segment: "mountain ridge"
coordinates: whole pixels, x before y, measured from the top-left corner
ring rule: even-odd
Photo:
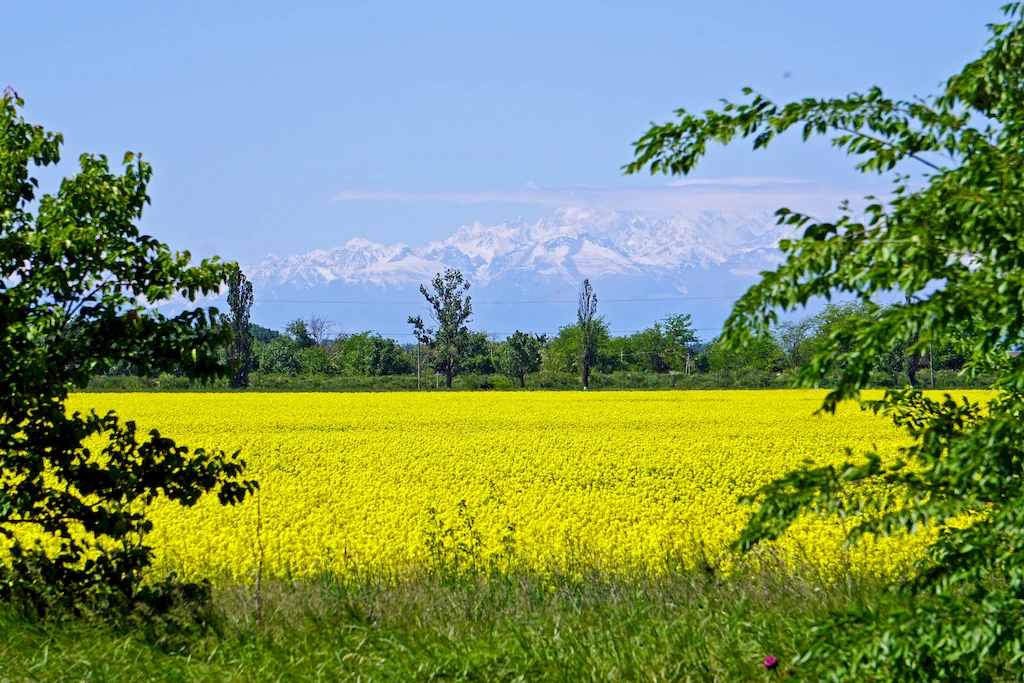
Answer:
[[[339,246],[282,257],[271,254],[261,262],[245,268],[255,288],[266,292],[283,285],[311,288],[341,279],[350,284],[364,283],[405,285],[449,267],[461,268],[469,280],[485,285],[504,276],[509,270],[532,266],[541,275],[558,275],[569,282],[615,274],[640,274],[642,267],[672,271],[694,267],[706,268],[752,251],[776,248],[779,240],[792,234],[786,226],[776,226],[776,219],[768,214],[728,214],[710,211],[687,215],[677,214],[665,219],[649,219],[634,213],[562,209],[531,224],[519,218],[493,225],[477,222],[459,227],[449,238],[413,248],[405,243],[385,244],[357,236]]]
[[[528,326],[549,328],[568,322],[564,302],[572,298],[584,278],[589,278],[599,293],[612,300],[631,299],[654,302],[607,311],[621,325],[646,326],[662,314],[677,312],[671,299],[684,295],[716,301],[714,305],[691,304],[696,324],[720,325],[730,305],[720,297],[743,291],[760,271],[774,267],[781,259],[777,242],[794,234],[790,226],[780,226],[772,214],[706,211],[652,219],[636,213],[564,208],[531,223],[518,218],[491,225],[477,222],[459,227],[448,238],[413,247],[405,243],[385,244],[357,236],[338,246],[282,257],[271,254],[260,263],[243,267],[253,284],[261,318],[274,325],[311,312],[268,306],[274,303],[343,299],[352,303],[398,303],[419,297],[417,290],[446,267],[459,268],[473,287],[471,295],[500,302],[550,301],[552,305],[523,314],[514,307],[477,309],[477,324],[499,328]],[[325,312],[349,329],[386,329],[404,323],[404,318],[381,309],[350,309]]]

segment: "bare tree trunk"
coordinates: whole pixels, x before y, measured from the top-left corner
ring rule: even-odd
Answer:
[[[520,385],[521,389],[525,389],[525,375],[526,373],[525,368],[521,367],[520,370],[519,374],[520,380]]]
[[[918,367],[920,363],[920,354],[916,352],[909,354],[908,363],[908,377],[911,388],[917,388],[916,376]],[[912,343],[917,343],[916,333],[912,338]]]
[[[589,382],[590,368],[589,363],[584,360],[582,364],[582,379],[584,391],[589,389]]]
[[[920,362],[920,355],[917,351],[907,354],[907,368],[909,381],[911,389],[917,388],[916,375]],[[911,337],[908,343],[908,347],[913,347],[918,343],[919,336],[916,331]],[[909,307],[911,303],[911,297],[909,293],[906,296],[906,303]]]
[[[453,363],[450,357],[446,365],[445,371],[446,373],[446,389],[450,390],[452,385],[453,371]]]

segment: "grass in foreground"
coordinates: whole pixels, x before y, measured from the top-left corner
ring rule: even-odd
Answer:
[[[660,577],[620,577],[597,573],[577,579],[544,579],[528,574],[505,574],[457,580],[427,573],[395,582],[371,578],[344,584],[327,576],[301,581],[265,581],[259,596],[250,585],[221,587],[215,597],[219,621],[213,630],[180,643],[176,650],[104,627],[77,621],[39,625],[24,621],[9,608],[0,609],[0,679],[16,681],[139,681],[265,680],[452,681],[753,681],[786,679],[792,657],[806,641],[808,624],[828,608],[875,603],[880,587],[852,580],[826,583],[812,577],[796,578],[770,574],[716,579],[701,573]],[[770,654],[782,661],[777,670],[768,672],[761,662]]]

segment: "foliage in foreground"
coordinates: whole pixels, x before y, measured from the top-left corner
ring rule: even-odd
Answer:
[[[875,584],[852,581],[822,582],[811,576],[797,578],[768,574],[722,580],[702,573],[662,577],[591,574],[576,578],[542,578],[526,573],[482,574],[460,578],[428,571],[396,582],[380,576],[345,582],[327,575],[303,581],[268,581],[258,594],[252,585],[226,585],[215,594],[216,630],[201,636],[163,641],[123,635],[103,627],[77,622],[55,625],[29,623],[0,608],[0,679],[138,681],[250,680],[501,681],[767,681],[785,679],[793,664],[788,655],[802,644],[806,628],[830,608],[875,605],[879,593]],[[775,670],[764,668],[768,656],[780,660]]]
[[[171,253],[164,244],[140,234],[136,224],[148,199],[149,165],[130,153],[125,156],[123,174],[112,173],[106,156],[82,155],[78,173],[64,180],[56,194],[36,195],[35,169],[58,163],[62,137],[27,123],[18,113],[24,102],[9,88],[0,97],[0,472],[0,534],[7,539],[0,558],[0,600],[11,601],[36,614],[97,611],[119,616],[136,609],[163,611],[177,600],[203,602],[205,588],[169,581],[143,584],[143,574],[154,558],[145,537],[151,526],[144,509],[159,496],[189,506],[205,493],[216,492],[222,504],[240,502],[255,485],[240,479],[245,464],[236,455],[188,449],[154,431],[140,438],[133,422],[123,422],[113,413],[69,412],[65,403],[70,389],[86,387],[93,376],[119,362],[144,372],[175,370],[192,379],[225,378],[232,368],[218,359],[220,350],[230,341],[230,332],[216,321],[216,312],[197,309],[168,318],[142,304],[163,302],[179,295],[189,300],[218,290],[229,274],[229,266],[212,260],[191,266],[189,253]]]
[[[940,680],[999,681],[1009,666],[1016,680],[1024,680],[1024,554],[1020,545],[1024,523],[1024,358],[1012,354],[1024,341],[1024,201],[1024,6],[1015,2],[1004,7],[1008,22],[990,27],[993,36],[984,54],[950,79],[942,95],[924,100],[893,101],[877,89],[836,100],[809,99],[781,106],[747,88],[750,101],[695,115],[679,110],[680,121],[654,127],[636,143],[636,158],[627,170],[689,174],[709,146],[752,136],[756,150],[794,126],[807,137],[831,134],[834,145],[859,158],[858,170],[882,173],[909,163],[928,167],[918,191],[910,188],[911,175],[899,175],[892,198],[870,204],[861,219],[850,214],[831,222],[780,209],[780,221],[805,228],[802,238],[781,244],[788,260],[738,301],[728,324],[727,341],[740,347],[777,322],[777,312],[799,309],[814,298],[841,292],[871,304],[872,297],[899,291],[907,302],[835,331],[797,375],[799,385],[812,387],[838,367],[840,380],[823,405],[831,411],[841,399],[858,399],[878,358],[896,341],[915,357],[953,330],[963,335],[966,373],[994,373],[999,395],[986,404],[924,398],[919,392],[894,390],[867,406],[890,414],[915,440],[896,458],[869,454],[867,462],[799,470],[761,489],[757,511],[738,546],[747,550],[776,537],[807,511],[852,517],[849,540],[947,526],[909,582],[892,589],[900,597],[878,610],[839,611],[811,630],[800,671],[809,679],[931,681]],[[888,495],[864,495],[864,485],[888,488]]]

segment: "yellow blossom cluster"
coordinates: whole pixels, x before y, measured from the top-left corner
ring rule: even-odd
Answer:
[[[736,500],[810,459],[820,464],[844,462],[847,449],[893,457],[910,439],[887,419],[845,404],[835,416],[817,414],[823,391],[667,391],[657,392],[353,393],[76,394],[69,400],[71,410],[115,410],[125,419],[136,420],[142,434],[152,427],[188,446],[242,451],[250,477],[261,482],[258,496],[237,507],[223,507],[210,495],[190,509],[158,500],[151,509],[159,568],[204,575],[251,576],[258,564],[268,573],[389,571],[441,561],[518,562],[543,571],[590,561],[608,567],[651,570],[708,560],[729,563],[728,547],[751,512]],[[877,539],[845,551],[840,521],[806,518],[774,546],[775,555],[829,570],[848,565],[879,575],[899,572],[919,553],[926,538]]]

